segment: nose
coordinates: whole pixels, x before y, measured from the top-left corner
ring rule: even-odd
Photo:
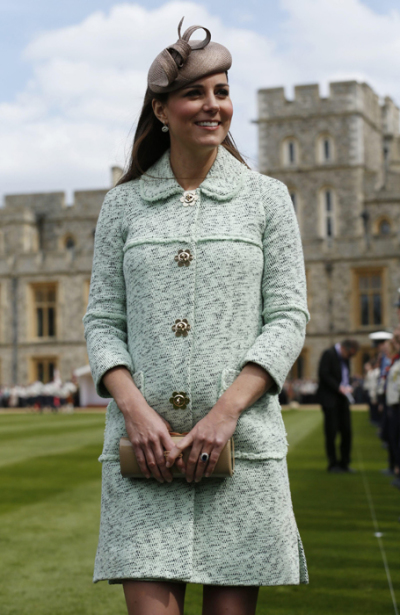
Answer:
[[[213,92],[210,92],[205,99],[203,107],[204,111],[212,112],[216,112],[219,111],[220,107],[218,101]]]

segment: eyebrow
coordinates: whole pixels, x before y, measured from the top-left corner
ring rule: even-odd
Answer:
[[[199,88],[203,88],[204,90],[204,86],[201,84],[189,84],[191,85],[184,86],[182,89]],[[227,82],[225,83],[220,83],[215,85],[214,87],[224,87],[228,86],[229,88],[229,84]]]

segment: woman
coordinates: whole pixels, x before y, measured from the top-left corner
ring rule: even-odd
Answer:
[[[99,395],[113,398],[108,407],[103,453],[102,516],[94,579],[123,583],[129,614],[173,615],[182,614],[186,582],[204,584],[203,612],[209,614],[249,615],[255,612],[259,585],[308,583],[305,559],[292,508],[286,465],[287,444],[278,398],[287,373],[301,350],[308,316],[303,258],[298,228],[288,192],[283,184],[247,168],[228,134],[233,111],[227,75],[232,59],[227,49],[213,42],[207,29],[205,41],[188,41],[198,26],[190,28],[181,36],[179,23],[179,41],[158,55],[149,70],[148,89],[135,137],[130,167],[118,185],[107,194],[98,220],[89,303],[84,320],[90,364]],[[146,479],[122,479],[119,469],[118,442],[125,434],[129,438]],[[225,479],[211,477],[220,452],[230,437],[234,435],[236,467],[233,477]],[[173,444],[169,431],[189,432],[177,447]],[[179,454],[186,447],[192,449],[186,467]],[[172,479],[170,467],[175,463],[183,477]]]

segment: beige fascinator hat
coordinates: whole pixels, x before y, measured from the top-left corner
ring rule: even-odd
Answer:
[[[148,88],[155,93],[166,93],[174,91],[200,78],[213,73],[225,72],[231,67],[232,61],[231,55],[227,48],[217,43],[211,41],[211,35],[208,29],[201,26],[191,26],[181,35],[182,18],[178,27],[178,38],[177,42],[169,46],[160,53],[153,62],[148,73]],[[207,36],[201,41],[188,41],[197,29],[203,29]]]

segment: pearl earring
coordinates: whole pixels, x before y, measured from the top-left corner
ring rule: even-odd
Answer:
[[[167,124],[164,124],[161,130],[165,133],[169,131],[169,128]]]

